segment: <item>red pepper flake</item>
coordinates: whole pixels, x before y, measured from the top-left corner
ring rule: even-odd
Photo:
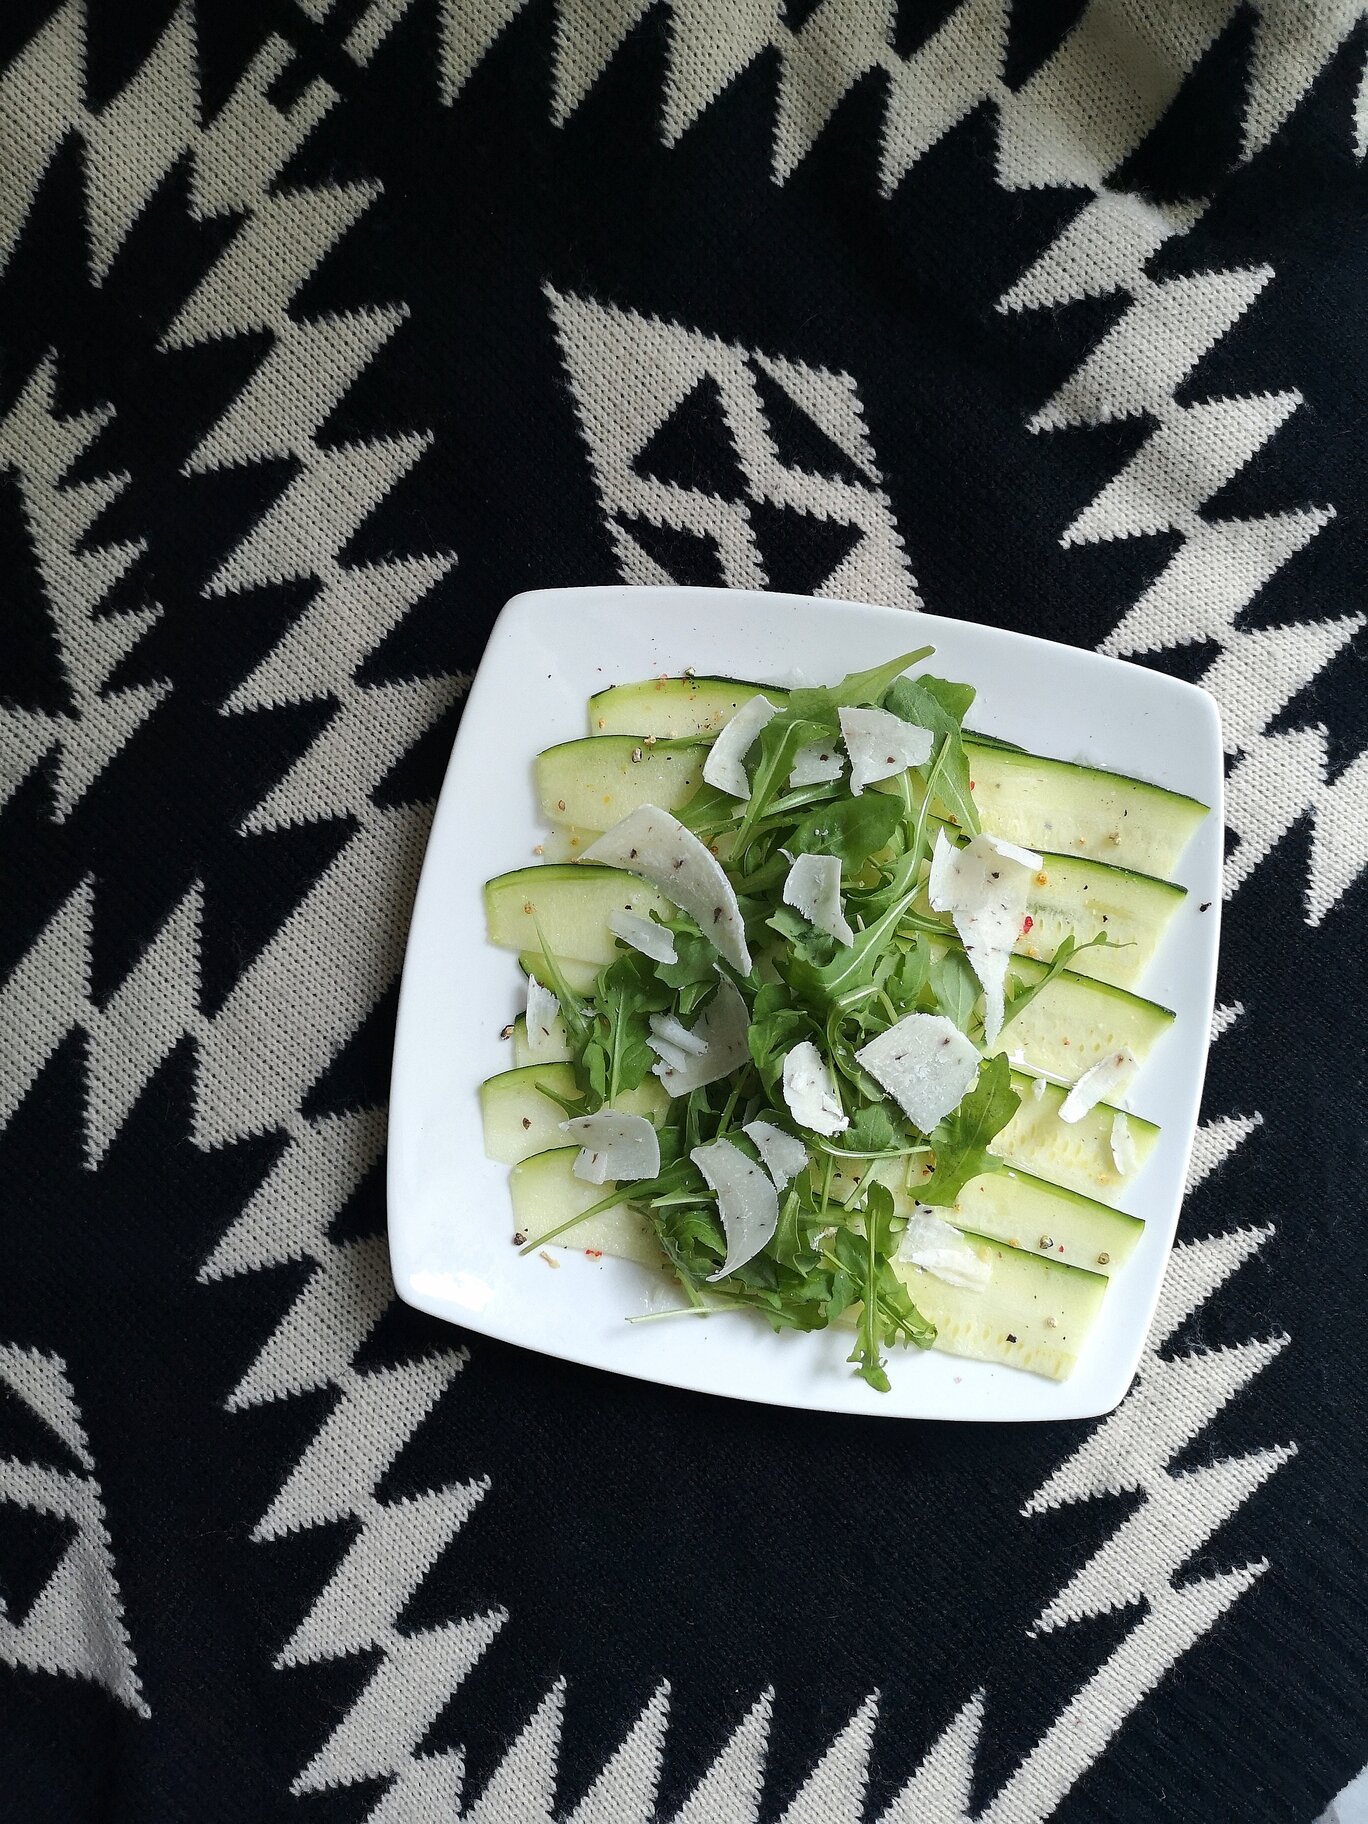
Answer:
[[[595,1259],[602,1258],[602,1250],[592,1249],[583,1250],[588,1258]]]
[[[1032,916],[1027,914],[1024,919],[1022,930],[1023,935],[1030,932],[1033,927],[1034,922]]]
[[[1065,1244],[1059,1244],[1057,1251],[1062,1255],[1065,1251]]]
[[[969,786],[970,791],[973,792],[976,788],[976,783],[971,778]]]

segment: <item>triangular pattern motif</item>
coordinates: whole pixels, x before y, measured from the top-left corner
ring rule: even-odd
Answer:
[[[261,1540],[349,1514],[362,1526],[353,1548],[280,1658],[291,1665],[378,1649],[380,1660],[349,1714],[296,1777],[300,1793],[384,1776],[411,1793],[451,1775],[413,1758],[426,1727],[502,1625],[502,1611],[401,1636],[394,1620],[482,1492],[468,1484],[383,1503],[372,1490],[463,1365],[456,1347],[420,1363],[361,1374],[351,1359],[394,1298],[382,1242],[332,1244],[326,1228],[380,1150],[383,1110],[311,1123],[300,1113],[301,1096],[392,981],[400,956],[394,900],[412,891],[427,823],[423,810],[378,808],[371,795],[387,771],[465,689],[464,674],[367,685],[356,674],[382,640],[452,567],[452,555],[348,567],[340,555],[358,527],[427,447],[421,434],[324,449],[315,438],[326,417],[404,319],[394,307],[302,320],[291,311],[295,294],[378,193],[365,182],[300,193],[280,185],[281,171],[337,95],[318,81],[281,107],[270,96],[294,57],[283,38],[268,39],[214,118],[202,125],[191,8],[177,11],[145,62],[111,103],[91,112],[71,75],[83,67],[84,9],[72,0],[6,73],[0,105],[22,112],[39,91],[60,116],[31,181],[67,131],[79,131],[85,148],[93,276],[106,278],[130,224],[177,160],[188,157],[196,216],[232,220],[237,230],[164,333],[168,351],[265,330],[271,345],[250,381],[189,456],[188,472],[205,473],[288,458],[295,477],[207,584],[209,593],[230,594],[302,577],[318,584],[308,609],[223,708],[230,715],[325,696],[337,705],[320,738],[254,813],[248,828],[270,830],[317,817],[349,817],[357,827],[301,913],[252,965],[213,1020],[198,1014],[199,886],[175,912],[116,993],[97,1007],[89,993],[94,884],[81,884],[5,984],[6,1117],[69,1030],[87,1033],[88,1156],[98,1164],[146,1082],[180,1039],[192,1034],[199,1054],[198,1142],[209,1147],[273,1125],[289,1136],[279,1163],[204,1268],[207,1280],[304,1255],[314,1267],[308,1285],[227,1402],[236,1411],[322,1385],[337,1388],[341,1402],[259,1525]],[[57,800],[64,811],[157,700],[153,689],[98,700],[96,691],[154,614],[93,622],[84,649],[72,616],[88,615],[137,551],[127,545],[75,555],[76,541],[122,485],[120,478],[62,489],[64,475],[106,422],[100,413],[66,420],[55,412],[52,360],[37,370],[0,431],[0,459],[20,464],[45,577],[58,571],[69,588],[54,604],[85,745],[67,736]],[[52,1647],[54,1626],[76,1599],[80,1565],[58,1572],[74,1589],[39,1601],[4,1656],[98,1677],[140,1705],[125,1640],[126,1669],[62,1662],[92,1646]],[[292,979],[310,1041],[295,1073],[274,1072],[284,978]],[[81,1530],[65,1561],[95,1551],[98,1493],[62,1496]],[[249,1112],[229,1087],[254,1048],[260,1056]],[[430,1691],[429,1710],[395,1712],[395,1692]],[[372,941],[383,922],[393,931],[388,955]],[[318,1326],[334,1343],[317,1356]],[[0,254],[14,240],[0,220]]]
[[[1083,183],[1097,192],[1073,217],[1049,250],[1002,296],[1003,311],[1037,311],[1087,299],[1114,298],[1123,310],[1077,371],[1032,418],[1031,429],[1043,433],[1145,416],[1155,427],[1131,460],[1060,534],[1065,547],[1176,532],[1178,548],[1102,646],[1115,656],[1141,656],[1205,638],[1220,649],[1199,680],[1223,705],[1227,750],[1235,760],[1228,783],[1227,823],[1236,840],[1227,860],[1225,891],[1231,895],[1308,812],[1314,834],[1305,908],[1308,923],[1320,924],[1368,863],[1368,754],[1331,780],[1324,729],[1269,730],[1282,708],[1316,677],[1366,623],[1357,609],[1317,622],[1248,628],[1239,624],[1243,609],[1336,515],[1329,499],[1244,518],[1219,518],[1204,509],[1304,403],[1296,389],[1189,400],[1179,397],[1196,367],[1256,302],[1275,272],[1267,264],[1155,278],[1148,268],[1162,247],[1202,215],[1202,202],[1166,208],[1106,187],[1115,159],[1092,171],[1062,163],[1047,181]],[[1265,147],[1347,36],[1362,8],[1330,8],[1318,17],[1267,4],[1258,10],[1253,74],[1245,112],[1245,155]],[[1063,50],[1083,57],[1089,19],[1102,20],[1105,9],[1093,4]],[[1063,82],[1063,52],[1029,84]],[[1272,47],[1296,48],[1273,72]]]
[[[1138,1622],[1078,1690],[979,1817],[997,1824],[1048,1818],[1131,1713],[1167,1672],[1268,1568],[1267,1559],[1177,1584],[1174,1576],[1238,1507],[1296,1452],[1296,1444],[1277,1444],[1194,1471],[1173,1471],[1171,1462],[1290,1341],[1286,1334],[1222,1350],[1165,1353],[1176,1332],[1274,1233],[1270,1224],[1260,1229],[1239,1229],[1176,1245],[1138,1375],[1126,1399],[1034,1493],[1024,1511],[1030,1516],[1106,1494],[1140,1493],[1144,1503],[1077,1569],[1035,1619],[1034,1635],[1134,1606]],[[1239,1139],[1211,1145],[1212,1130],[1231,1131],[1219,1121],[1199,1135],[1189,1190],[1234,1151]],[[1257,1114],[1234,1130],[1243,1138],[1260,1123]]]
[[[1021,87],[1009,87],[1005,77],[1010,0],[961,0],[905,57],[897,51],[891,0],[820,0],[791,25],[783,0],[735,0],[723,31],[709,0],[602,0],[591,6],[556,0],[551,113],[561,125],[582,105],[634,28],[656,9],[668,15],[668,69],[659,130],[673,145],[753,62],[772,52],[781,70],[773,133],[775,177],[787,180],[813,146],[843,98],[858,82],[877,74],[887,82],[880,176],[883,190],[892,192],[909,167],[978,106],[994,102],[1002,114],[1001,178],[1009,188],[1100,183],[1138,147],[1237,8],[1232,0],[1175,13],[1125,0],[1090,0],[1056,52]],[[1296,0],[1258,0],[1255,46],[1243,113],[1245,155],[1263,148],[1362,15],[1358,4],[1329,4],[1312,15]],[[436,81],[443,102],[454,103],[496,43],[525,10],[530,0],[441,0]],[[414,4],[414,0],[368,0],[343,37],[345,52],[365,66]],[[298,0],[312,19],[323,21],[335,10],[336,0]],[[1127,43],[1134,75],[1128,83],[1117,42]]]
[[[70,471],[91,449],[113,414],[107,409],[64,415],[57,410],[57,360],[50,353],[31,375],[0,425],[0,468],[14,471],[42,587],[50,608],[61,666],[68,685],[71,708],[64,716],[10,706],[0,707],[0,797],[9,794],[51,747],[58,750],[54,789],[54,816],[65,818],[168,691],[166,682],[119,686],[111,683],[117,670],[161,612],[156,605],[101,616],[104,599],[140,556],[140,543],[89,543],[97,519],[125,488],[128,475],[114,474],[73,483]]]
[[[8,1456],[0,1458],[0,1502],[51,1516],[71,1525],[71,1537],[46,1582],[18,1621],[0,1608],[0,1659],[16,1668],[95,1681],[143,1718],[149,1715],[126,1626],[100,1488],[76,1397],[60,1357],[6,1345],[0,1347],[0,1384],[52,1431],[81,1466],[80,1473]]]
[[[855,381],[845,374],[807,367],[654,318],[552,290],[547,294],[589,450],[600,501],[624,581],[645,584],[701,580],[668,572],[631,529],[638,520],[699,542],[716,554],[718,580],[734,587],[795,587],[800,580],[807,592],[913,608],[920,601],[865,430]],[[746,489],[740,496],[662,479],[640,460],[682,408],[688,410],[704,387],[719,404]],[[868,484],[788,466],[780,457],[756,378],[759,372],[786,395],[793,410],[851,459]],[[767,563],[756,527],[761,514],[778,515],[785,523]],[[783,552],[792,569],[788,579],[771,573]],[[813,536],[805,547],[801,527],[807,522]]]
[[[239,1410],[324,1385],[341,1399],[256,1529],[262,1541],[349,1515],[361,1524],[356,1540],[279,1660],[294,1665],[376,1650],[380,1659],[351,1708],[293,1782],[299,1794],[381,1778],[389,1782],[377,1815],[394,1815],[405,1793],[455,1790],[453,1768],[414,1759],[425,1730],[503,1624],[502,1610],[404,1635],[396,1618],[482,1491],[449,1486],[419,1500],[380,1501],[373,1490],[464,1363],[458,1348],[400,1368],[360,1373],[351,1361],[394,1299],[382,1241],[331,1242],[327,1225],[375,1160],[384,1121],[379,1109],[345,1120],[309,1120],[300,1106],[309,1087],[391,983],[400,959],[394,906],[412,893],[427,822],[425,813],[376,805],[373,792],[387,772],[466,688],[466,675],[369,685],[358,676],[371,653],[452,566],[453,555],[352,566],[341,555],[356,531],[428,445],[422,434],[325,448],[317,435],[338,401],[404,321],[395,307],[304,319],[292,307],[296,294],[378,192],[364,182],[296,193],[277,183],[293,148],[337,96],[317,82],[284,114],[268,97],[292,58],[286,43],[271,39],[195,149],[195,193],[202,213],[241,216],[238,232],[165,334],[170,349],[267,328],[272,344],[250,381],[192,453],[190,469],[205,473],[289,457],[294,478],[206,586],[225,595],[306,577],[318,586],[303,614],[223,707],[228,715],[324,696],[337,706],[323,733],[247,820],[247,831],[269,831],[324,817],[350,818],[357,828],[305,901],[199,1031],[198,1141],[210,1146],[271,1124],[289,1134],[280,1164],[204,1268],[208,1279],[268,1265],[283,1245],[277,1215],[291,1217],[291,1253],[312,1263],[310,1280],[227,1402]],[[302,1044],[287,1074],[277,1068],[282,997],[294,1001]],[[387,923],[394,936],[388,952],[375,949],[375,933]],[[244,137],[260,150],[245,167],[238,151]],[[259,1062],[244,1080],[244,1056]]]
[[[1199,361],[1257,301],[1272,272],[1260,268],[1154,280],[1139,271],[1130,276],[1128,307],[1078,371],[1032,421],[1040,433],[1145,413],[1158,425],[1131,461],[1060,535],[1066,547],[1177,531],[1183,542],[1103,645],[1116,656],[1143,655],[1196,639],[1214,640],[1220,650],[1199,680],[1223,706],[1227,749],[1236,758],[1229,782],[1228,820],[1237,840],[1227,862],[1226,891],[1232,893],[1302,815],[1313,813],[1315,836],[1305,905],[1308,923],[1322,920],[1368,861],[1361,817],[1364,760],[1330,784],[1323,730],[1266,732],[1279,713],[1366,624],[1361,610],[1272,628],[1239,626],[1240,613],[1286,561],[1296,556],[1336,514],[1332,501],[1249,520],[1215,520],[1202,509],[1303,403],[1295,391],[1181,403],[1174,397]]]

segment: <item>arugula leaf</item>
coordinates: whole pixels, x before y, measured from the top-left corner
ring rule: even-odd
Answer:
[[[648,958],[636,953],[624,954],[599,974],[596,1001],[598,1011],[593,1033],[580,1060],[595,1094],[603,1101],[613,1102],[620,1092],[638,1087],[656,1060],[646,1041],[651,1013],[665,1011],[673,1000],[667,989],[656,979],[655,967]]]
[[[565,1097],[545,1082],[538,1082],[536,1086],[538,1093],[557,1105],[568,1118],[575,1118],[593,1112],[588,1098],[582,1094],[577,1097]]]
[[[820,688],[798,688],[789,692],[789,708],[795,715],[832,718],[839,708],[881,703],[892,684],[913,665],[930,656],[935,648],[923,647],[866,670],[849,674],[836,686]]]
[[[1002,1029],[1059,975],[1064,971],[1074,957],[1091,947],[1108,945],[1109,941],[1106,931],[1101,931],[1086,943],[1079,945],[1071,933],[1062,939],[1040,977],[1033,983],[1020,983],[1007,1000],[1002,1025]],[[1009,972],[1009,986],[1012,979]]]
[[[676,993],[678,999],[675,1011],[682,1020],[688,1021],[717,984],[717,954],[714,946],[700,934],[694,924],[681,918],[670,922],[676,950],[676,962],[654,964],[657,979]]]
[[[767,926],[788,941],[796,955],[819,968],[830,962],[837,949],[837,940],[820,931],[792,907],[781,905],[766,921]]]
[[[963,951],[953,948],[930,964],[929,983],[938,1010],[961,1030],[967,1034],[981,990],[980,983]]]
[[[899,922],[915,894],[915,888],[909,888],[885,910],[881,916],[856,934],[853,943],[843,947],[830,964],[820,967],[801,961],[795,962],[789,973],[790,986],[807,1002],[824,1008],[839,1000],[844,1001],[864,990],[872,992],[876,984],[876,971],[879,961],[892,944]]]
[[[915,680],[901,679],[890,689],[886,705],[891,712],[934,733],[944,751],[938,757],[939,768],[935,789],[937,799],[957,824],[971,835],[979,832],[980,824],[970,784],[969,766],[962,739],[962,718],[976,695],[972,688],[927,676]]]
[[[719,833],[735,823],[742,810],[742,801],[716,787],[704,784],[675,814],[683,825],[701,838]]]
[[[1011,1085],[1011,1068],[1005,1055],[1000,1053],[982,1063],[975,1088],[938,1125],[930,1137],[935,1163],[932,1176],[916,1188],[919,1201],[935,1205],[953,1205],[965,1183],[982,1173],[1002,1168],[1001,1163],[987,1150],[993,1138],[1009,1123],[1021,1102]]]
[[[918,935],[908,944],[882,985],[899,1016],[916,1008],[928,984],[931,959],[929,946]]]
[[[847,1134],[853,1150],[875,1152],[905,1150],[911,1143],[907,1130],[896,1122],[887,1107],[880,1103],[868,1103],[860,1108],[852,1119]]]
[[[974,687],[965,683],[945,680],[930,674],[922,674],[917,680],[906,680],[932,697],[948,717],[962,730],[964,719],[976,698],[976,691]]]
[[[758,755],[751,777],[751,797],[745,804],[732,849],[732,861],[739,865],[759,823],[786,786],[797,751],[810,742],[829,738],[830,728],[796,713],[790,708],[773,717],[761,731],[757,741]]]
[[[671,1196],[693,1186],[705,1191],[701,1176],[690,1160],[685,1159],[663,1169],[655,1179],[635,1182],[630,1186],[632,1204],[645,1205],[653,1198]],[[615,1184],[598,1201],[526,1243],[519,1251],[525,1255],[555,1239],[589,1218],[616,1207],[627,1200],[623,1187]]]
[[[784,1059],[788,1051],[803,1039],[811,1036],[811,1024],[806,1016],[794,1008],[780,984],[761,987],[756,997],[747,1038],[751,1057],[766,1092],[778,1105],[782,1105],[782,1079]]]
[[[890,1387],[882,1353],[885,1344],[900,1341],[924,1347],[935,1341],[936,1328],[925,1320],[891,1265],[896,1244],[894,1208],[891,1193],[883,1185],[873,1184],[866,1195],[862,1212],[864,1236],[848,1238],[856,1247],[837,1248],[841,1254],[854,1253],[853,1265],[861,1306],[857,1326],[857,1341],[849,1359],[857,1368],[861,1376],[875,1391],[888,1392]]]
[[[823,804],[803,818],[789,836],[785,846],[793,853],[828,854],[839,858],[846,867],[854,868],[888,845],[903,816],[903,807],[897,798],[880,793],[867,793],[860,797]]]
[[[563,1021],[573,1049],[581,1053],[591,1036],[592,1011],[569,986],[558,960],[546,942],[539,918],[534,911],[533,921],[550,986],[557,997]]]

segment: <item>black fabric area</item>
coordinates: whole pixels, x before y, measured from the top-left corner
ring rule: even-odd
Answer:
[[[860,542],[862,531],[855,525],[826,519],[791,507],[762,500],[751,504],[749,516],[770,588],[806,595],[821,591],[842,562]]]
[[[687,585],[710,587],[724,586],[726,579],[716,541],[711,534],[668,525],[659,525],[640,517],[620,518],[619,522],[634,541],[671,582]]]
[[[700,379],[632,458],[631,468],[638,474],[674,486],[704,492],[725,500],[741,499],[746,490],[745,477],[738,464],[719,389],[711,375]]]

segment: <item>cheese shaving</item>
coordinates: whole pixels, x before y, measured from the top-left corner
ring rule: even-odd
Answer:
[[[1113,1120],[1110,1135],[1110,1150],[1117,1173],[1123,1177],[1128,1177],[1135,1171],[1137,1163],[1137,1151],[1126,1114],[1118,1111]]]
[[[783,1070],[783,1091],[787,1106],[798,1123],[821,1135],[832,1136],[845,1130],[850,1123],[842,1110],[830,1069],[813,1042],[805,1039],[786,1054]]]
[[[853,942],[854,933],[843,913],[840,893],[842,864],[837,856],[806,853],[795,859],[785,882],[782,895],[784,902],[797,910],[818,929],[848,945]]]
[[[586,849],[581,859],[629,870],[653,882],[667,898],[691,916],[725,959],[744,975],[749,975],[752,965],[739,906],[733,889],[715,855],[671,814],[647,802],[635,809]]]
[[[1121,1048],[1090,1067],[1071,1088],[1061,1104],[1058,1112],[1060,1120],[1071,1124],[1080,1121],[1099,1103],[1112,1096],[1122,1093],[1136,1073],[1138,1061],[1128,1048]]]
[[[652,1178],[658,1175],[660,1168],[659,1135],[646,1117],[605,1107],[593,1114],[577,1117],[560,1123],[560,1129],[582,1149],[572,1165],[573,1175],[588,1183],[598,1185],[610,1181],[624,1182]]]
[[[647,1041],[660,1059],[653,1069],[672,1099],[721,1079],[749,1061],[748,1039],[749,1016],[745,1001],[733,983],[722,975],[716,992],[691,1030],[685,1029],[695,1046],[701,1041],[704,1049],[690,1054],[668,1040],[651,1036]]]
[[[555,1030],[559,1015],[559,1003],[556,995],[530,975],[527,982],[526,1030],[528,1053],[534,1060],[555,1048],[557,1035]]]
[[[982,1290],[991,1279],[991,1262],[983,1260],[959,1230],[929,1209],[919,1209],[909,1219],[896,1253],[897,1260],[917,1266],[948,1284],[968,1290]]]
[[[645,1042],[656,1055],[659,1063],[651,1068],[663,1079],[667,1072],[672,1075],[688,1068],[689,1054],[652,1031],[648,1034]]]
[[[1035,872],[1043,866],[1043,855],[983,831],[981,835],[981,842],[1002,858],[1018,862]]]
[[[710,750],[703,768],[703,780],[709,785],[741,800],[748,800],[752,794],[744,766],[744,757],[764,727],[778,711],[762,694],[756,694],[747,700],[721,729]]]
[[[855,796],[861,795],[866,786],[925,763],[931,756],[934,741],[930,731],[881,709],[873,708],[841,708],[838,713],[842,737],[851,763],[850,789]]]
[[[839,778],[844,769],[845,762],[834,741],[819,741],[800,748],[795,755],[793,767],[788,780],[789,790],[795,790],[807,786],[829,782]]]
[[[950,913],[968,959],[984,990],[984,1038],[990,1046],[997,1038],[1004,1019],[1004,987],[1008,960],[1022,930],[1030,885],[1042,857],[980,834],[958,847],[941,830],[937,832],[928,881],[928,898],[933,911]]]
[[[858,1061],[895,1100],[921,1132],[929,1135],[941,1119],[960,1103],[975,1078],[980,1060],[977,1050],[950,1020],[940,1015],[914,1013],[906,1016],[855,1053]]]
[[[623,908],[610,913],[606,921],[609,931],[618,939],[655,962],[674,964],[677,960],[677,952],[673,933],[669,929],[652,919]]]
[[[777,1190],[781,1192],[807,1166],[807,1149],[803,1142],[770,1122],[758,1119],[744,1125],[742,1130],[755,1146]]]
[[[716,1196],[727,1247],[723,1265],[708,1277],[711,1282],[723,1278],[758,1254],[770,1241],[777,1227],[778,1203],[775,1187],[764,1169],[727,1139],[719,1139],[691,1150],[690,1157]]]
[[[651,1016],[649,1023],[652,1032],[658,1039],[663,1040],[687,1054],[697,1056],[705,1055],[708,1049],[707,1039],[687,1028],[674,1014],[658,1014]]]

